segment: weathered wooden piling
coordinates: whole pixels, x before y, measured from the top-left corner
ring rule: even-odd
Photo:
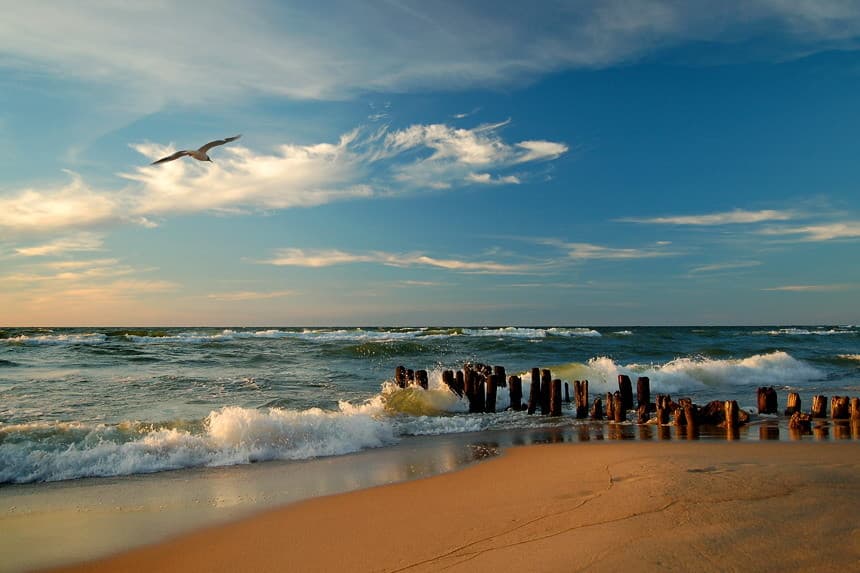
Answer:
[[[574,381],[574,392],[576,404],[576,419],[583,419],[587,417],[588,413],[589,400],[588,391],[588,380],[577,381]]]
[[[614,421],[619,423],[626,421],[626,410],[624,406],[624,398],[621,392],[614,392],[613,399],[613,407]],[[631,401],[632,399],[632,393],[631,395]]]
[[[476,376],[477,380],[475,387],[476,391],[475,398],[475,411],[480,413],[485,411],[486,403],[486,378],[483,374],[473,373],[473,376]]]
[[[827,396],[817,395],[813,396],[811,413],[813,418],[826,418],[827,400]]]
[[[594,401],[591,408],[590,413],[590,418],[593,420],[599,420],[603,419],[603,412],[602,401],[600,397],[596,397]]]
[[[503,379],[503,375],[491,374],[486,381],[486,402],[484,411],[487,413],[495,413],[496,409],[497,388]]]
[[[615,416],[614,399],[612,392],[607,392],[605,396],[606,401],[605,410],[605,415],[607,420],[614,420]]]
[[[457,393],[455,380],[453,371],[449,370],[444,370],[442,373],[442,380],[443,384],[449,388],[452,392]]]
[[[848,396],[833,396],[831,399],[831,418],[835,420],[848,419],[849,417],[849,404],[850,400]]]
[[[541,383],[540,387],[541,397],[541,411],[542,415],[549,415],[550,411],[550,399],[552,379],[551,372],[549,369],[541,369]]]
[[[812,416],[808,414],[804,414],[799,411],[795,411],[792,415],[789,421],[789,428],[793,430],[800,430],[806,432],[811,432]]]
[[[737,429],[739,426],[739,407],[737,401],[734,400],[724,401],[725,426],[730,429]]]
[[[499,387],[506,387],[506,382],[507,378],[506,374],[506,370],[504,366],[493,366],[493,374],[500,376],[499,380]]]
[[[642,403],[637,406],[637,423],[641,424],[645,424],[649,421],[649,416],[648,411],[649,409],[647,401],[646,403]]]
[[[778,414],[777,396],[776,392],[772,386],[770,387],[759,387],[757,390],[757,402],[759,414]]]
[[[671,399],[669,395],[658,394],[656,399],[657,425],[664,425],[669,423],[671,411],[670,407]]]
[[[626,411],[634,408],[632,389],[632,383],[628,375],[620,374],[618,377],[618,382],[619,390],[622,400],[622,408],[626,413]]]
[[[527,414],[534,414],[540,405],[541,399],[541,393],[540,370],[539,368],[531,368],[531,378],[529,400]]]
[[[650,381],[649,377],[638,377],[637,382],[637,409],[644,405],[646,406],[646,412],[650,402]]]
[[[415,373],[415,383],[426,391],[429,387],[429,383],[428,374],[426,370],[417,370]]]
[[[508,382],[510,401],[510,408],[515,411],[518,411],[522,409],[522,386],[520,376],[513,375],[509,377]]]
[[[795,392],[788,393],[786,404],[786,408],[783,414],[787,416],[792,416],[796,412],[801,412],[801,400],[799,394]]]
[[[691,399],[687,398],[679,399],[679,409],[683,410],[685,421],[687,426],[695,426],[697,425],[695,404],[694,406]]]
[[[405,366],[400,365],[395,368],[395,383],[401,388],[405,388],[406,384],[406,370]]]
[[[551,380],[550,393],[550,416],[561,416],[562,410],[562,396],[561,387],[562,381],[558,379]]]
[[[415,373],[413,369],[407,369],[406,372],[406,385],[414,384],[415,380]]]
[[[849,414],[850,420],[853,422],[860,421],[860,398],[856,397],[850,398]]]
[[[571,402],[569,389],[569,384],[568,382],[564,382],[564,401],[565,403],[569,403]]]
[[[459,370],[455,372],[455,377],[456,391],[461,398],[465,392],[465,388],[464,375],[463,371]]]

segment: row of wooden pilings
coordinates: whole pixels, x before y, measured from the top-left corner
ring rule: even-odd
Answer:
[[[792,392],[787,395],[786,407],[784,411],[784,416],[790,416],[789,427],[793,429],[809,430],[813,419],[820,419],[827,418],[827,410],[828,396],[816,395],[812,398],[811,410],[808,414],[801,411],[801,401],[799,393]],[[830,400],[830,419],[835,420],[841,420],[860,421],[860,398],[845,396],[831,396]],[[757,391],[757,401],[759,414],[778,414],[777,394],[773,387],[760,387]]]
[[[636,411],[636,421],[641,424],[647,423],[654,412],[658,425],[672,424],[680,426],[716,425],[734,428],[749,421],[749,414],[739,408],[736,401],[712,401],[703,406],[695,405],[690,398],[680,398],[676,403],[669,395],[658,394],[652,403],[649,377],[638,377],[636,384],[636,399],[634,404],[632,381],[628,375],[620,374],[618,378],[618,391],[605,393],[605,411],[602,397],[597,397],[589,404],[588,380],[573,381],[576,418],[625,422],[629,411]],[[561,416],[562,402],[571,403],[569,383],[553,377],[550,369],[531,368],[528,403],[523,404],[522,377],[513,375],[506,378],[505,367],[467,362],[460,371],[446,370],[442,372],[442,381],[452,392],[468,400],[470,413],[496,413],[497,388],[508,387],[511,411],[525,410],[530,414]],[[785,416],[791,416],[790,429],[810,429],[812,418],[826,418],[827,396],[813,396],[811,413],[802,414],[799,394],[793,392],[788,394]],[[831,419],[860,421],[860,397],[834,396],[830,399]],[[395,382],[401,387],[416,385],[428,389],[428,376],[426,370],[411,370],[399,365],[395,370]],[[758,410],[760,414],[778,414],[777,394],[773,387],[761,387],[757,389]]]

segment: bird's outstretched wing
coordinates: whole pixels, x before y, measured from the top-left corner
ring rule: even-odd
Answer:
[[[153,165],[162,163],[172,161],[184,156],[189,155],[189,151],[185,150],[180,150],[173,154],[160,159],[151,163],[150,165]]]
[[[199,148],[198,151],[205,153],[210,149],[216,146],[219,146],[231,142],[240,138],[242,134],[235,136],[209,142]]]

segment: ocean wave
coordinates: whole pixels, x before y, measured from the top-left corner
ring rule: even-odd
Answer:
[[[23,334],[3,339],[3,342],[14,344],[38,346],[55,345],[79,345],[100,344],[105,342],[107,336],[102,333],[84,333],[80,334],[57,334],[25,335]]]
[[[804,336],[811,335],[824,336],[857,334],[857,331],[846,328],[826,328],[822,327],[817,329],[797,328],[784,328],[762,331],[753,331],[752,334],[757,335],[763,335],[778,336],[782,335],[789,336]]]
[[[566,328],[560,327],[542,328],[520,327],[504,327],[499,328],[463,329],[463,335],[478,337],[513,338],[534,339],[545,338],[549,336],[572,337],[582,336],[589,337],[600,337],[601,335],[598,331],[588,328]]]
[[[860,362],[860,354],[839,354],[838,358],[846,361],[859,362]]]
[[[633,377],[646,376],[650,378],[652,391],[667,393],[694,391],[706,388],[783,384],[796,385],[823,379],[826,375],[823,371],[782,351],[777,351],[765,354],[758,354],[743,358],[730,358],[720,359],[701,356],[679,358],[663,363],[640,364],[636,363],[620,364],[609,357],[595,357],[584,363],[570,363],[552,368],[553,376],[568,380],[589,379],[592,389],[601,392],[617,390],[617,378],[619,374],[627,374]]]

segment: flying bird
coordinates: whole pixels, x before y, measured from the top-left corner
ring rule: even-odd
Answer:
[[[235,136],[209,142],[195,150],[180,150],[173,154],[154,161],[150,165],[158,164],[175,160],[185,156],[189,156],[199,161],[212,162],[207,152],[214,147],[226,144],[240,138],[241,134]]]

